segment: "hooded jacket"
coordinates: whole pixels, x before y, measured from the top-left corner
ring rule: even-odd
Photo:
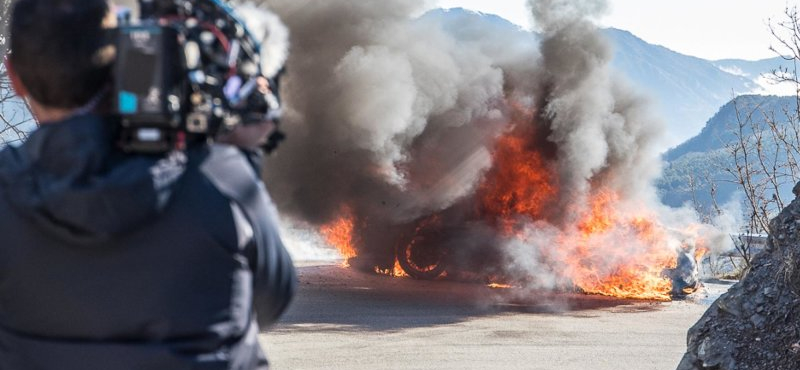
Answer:
[[[112,124],[96,116],[85,115],[40,127],[20,148],[7,147],[0,155],[0,370],[93,369],[115,370],[180,369],[267,369],[267,365],[257,341],[259,326],[271,323],[284,312],[295,290],[295,271],[277,232],[274,207],[246,158],[235,147],[203,146],[165,156],[126,155],[114,149]]]

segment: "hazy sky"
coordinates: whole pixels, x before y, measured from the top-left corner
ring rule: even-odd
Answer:
[[[772,41],[767,25],[769,18],[780,19],[786,6],[796,6],[800,0],[609,0],[610,8],[608,14],[599,20],[600,25],[628,30],[650,43],[662,45],[679,52],[712,60],[727,58],[756,59],[766,58],[776,56],[768,49]],[[489,13],[497,14],[527,28],[531,28],[531,24],[524,0],[437,0],[441,7],[462,7]]]

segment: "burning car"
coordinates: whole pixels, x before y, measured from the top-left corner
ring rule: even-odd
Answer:
[[[453,214],[460,214],[449,210],[417,220],[406,227],[407,231],[406,235],[395,248],[395,265],[392,269],[375,267],[376,271],[399,275],[406,274],[412,278],[428,280],[444,278],[485,282],[518,283],[519,275],[499,267],[510,265],[503,259],[507,258],[507,251],[503,250],[505,241],[490,231],[485,222],[477,220],[462,220],[455,216],[457,221],[452,223]],[[673,298],[680,298],[693,293],[700,287],[698,264],[697,260],[702,256],[703,250],[698,251],[696,247],[681,245],[672,256],[672,261],[665,261],[668,265],[652,280],[670,283],[671,289],[667,294]],[[632,226],[644,235],[653,230],[644,230],[652,226],[641,222]],[[626,295],[622,290],[606,292],[600,290],[593,293],[621,296]],[[580,286],[570,282],[563,285],[585,290]],[[624,270],[625,266],[618,266],[619,270]],[[585,259],[584,263],[594,263]],[[617,273],[624,277],[623,271]],[[536,277],[524,277],[529,280]],[[630,281],[636,281],[634,276]]]
[[[606,189],[597,190],[581,209],[565,209],[557,204],[555,176],[547,170],[545,160],[539,160],[522,146],[515,146],[515,140],[499,140],[505,147],[497,149],[495,165],[485,176],[475,197],[469,197],[444,210],[377,231],[348,211],[339,226],[323,229],[323,234],[348,257],[348,263],[360,269],[396,276],[408,276],[418,279],[444,278],[485,282],[541,284],[535,280],[545,276],[547,281],[557,281],[559,287],[575,287],[582,292],[627,298],[666,300],[692,293],[699,287],[697,261],[705,250],[697,230],[676,230],[663,226],[654,212],[629,206],[614,192]],[[513,269],[514,258],[525,257],[526,252],[536,256],[540,269],[524,275]],[[365,244],[386,246],[382,249],[358,247]],[[528,157],[522,161],[517,155]]]

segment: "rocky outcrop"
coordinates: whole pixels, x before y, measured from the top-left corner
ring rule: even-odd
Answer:
[[[677,370],[800,370],[800,199],[796,199],[770,222],[770,236],[767,249],[756,257],[748,274],[715,302],[695,325],[689,330],[687,351]]]

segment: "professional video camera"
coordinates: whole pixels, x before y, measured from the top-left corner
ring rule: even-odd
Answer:
[[[238,126],[273,121],[277,125],[281,112],[278,90],[277,76],[263,76],[261,64],[261,39],[254,37],[225,0],[138,0],[140,9],[140,21],[132,21],[130,11],[118,13],[120,24],[116,35],[117,58],[114,75],[113,111],[121,117],[121,146],[126,151],[150,153],[159,153],[182,147],[188,143],[209,140]],[[284,136],[276,128],[264,150],[271,151]]]

